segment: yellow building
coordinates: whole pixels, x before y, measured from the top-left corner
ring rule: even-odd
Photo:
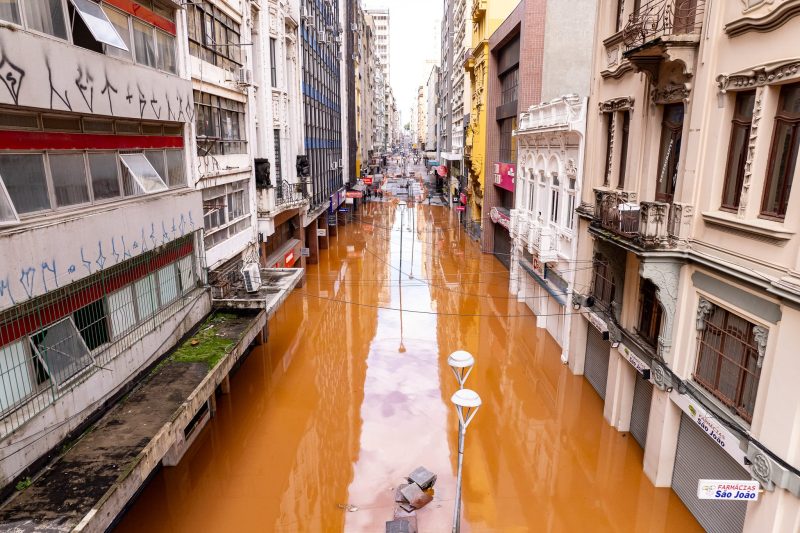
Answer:
[[[471,47],[464,59],[464,67],[470,79],[471,95],[470,122],[466,129],[465,148],[465,161],[469,171],[467,190],[471,223],[480,226],[481,222],[485,181],[486,139],[486,125],[487,85],[489,62],[489,38],[519,3],[519,0],[473,0],[472,9],[473,29]]]

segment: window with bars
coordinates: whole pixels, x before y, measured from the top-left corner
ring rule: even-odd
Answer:
[[[187,4],[187,13],[189,45],[190,54],[212,64],[229,71],[233,71],[242,64],[240,40],[240,25],[235,22],[221,10],[206,0]]]
[[[275,162],[274,166],[275,170],[276,183],[278,187],[283,179],[282,172],[282,168],[281,161],[282,163],[281,140],[280,136],[282,131],[279,129],[274,129],[274,144]]]
[[[194,91],[194,96],[196,115],[196,131],[199,156],[212,155],[240,154],[246,152],[246,133],[245,108],[243,103],[198,91]]]
[[[779,104],[774,123],[774,130],[766,182],[761,208],[761,216],[781,220],[785,217],[787,209],[800,146],[800,83],[781,86]]]
[[[751,422],[753,414],[761,369],[759,365],[759,351],[755,333],[758,327],[745,319],[715,304],[710,304],[710,309],[706,315],[702,330],[698,332],[697,362],[694,377],[695,381],[747,422]]]

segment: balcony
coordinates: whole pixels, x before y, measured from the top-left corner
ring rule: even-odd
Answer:
[[[593,226],[628,241],[634,246],[646,249],[663,248],[674,248],[684,243],[688,237],[689,229],[693,211],[692,206],[676,202],[671,203],[659,202],[637,202],[637,193],[629,191],[615,191],[604,189],[595,189],[595,206]]]
[[[623,56],[629,60],[634,67],[649,74],[657,81],[662,63],[670,61],[681,61],[684,73],[690,78],[695,69],[695,52],[699,45],[706,0],[650,0],[642,5],[635,13],[631,14],[623,32],[624,49]]]
[[[479,22],[485,14],[487,6],[487,0],[474,0],[471,14],[473,22]]]
[[[308,195],[306,189],[306,185],[302,183],[292,183],[280,180],[275,187],[257,187],[257,194],[258,210],[259,216],[266,215],[273,217],[279,213],[287,210],[302,206],[308,202]]]
[[[558,240],[556,232],[554,229],[548,226],[541,226],[538,222],[534,222],[528,229],[528,240],[530,253],[538,257],[540,262],[545,263],[558,261],[558,251],[557,246]]]

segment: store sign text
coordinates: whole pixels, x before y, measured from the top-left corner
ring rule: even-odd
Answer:
[[[698,484],[697,495],[698,499],[709,500],[734,500],[757,501],[760,490],[760,484],[756,481],[734,480],[713,480],[699,479]]]

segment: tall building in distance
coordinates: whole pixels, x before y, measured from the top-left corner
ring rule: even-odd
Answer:
[[[370,9],[365,11],[372,17],[375,29],[375,38],[376,40],[375,51],[380,63],[386,83],[389,83],[390,69],[390,17],[389,8],[383,9]]]

